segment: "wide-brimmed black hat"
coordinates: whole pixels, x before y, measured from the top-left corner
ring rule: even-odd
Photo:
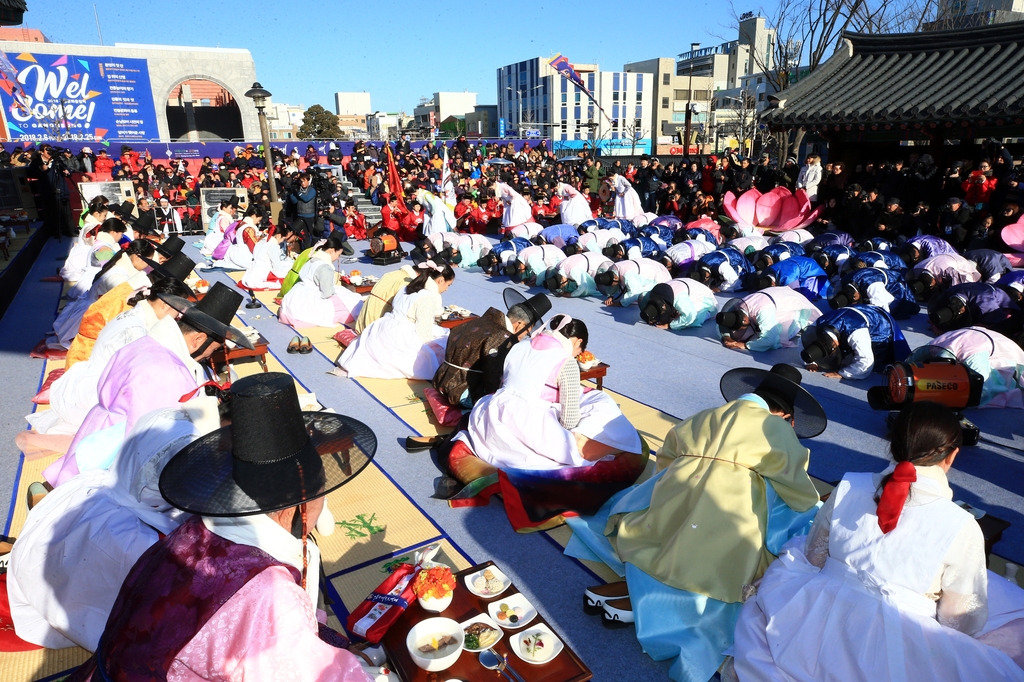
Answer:
[[[378,443],[372,429],[358,421],[335,413],[301,411],[293,377],[284,373],[258,373],[239,380],[232,385],[232,423],[187,445],[168,462],[160,476],[160,492],[169,503],[186,512],[216,517],[246,516],[286,509],[322,497],[348,482],[371,462]]]
[[[519,291],[508,286],[503,292],[503,299],[506,307],[509,311],[514,305],[520,305],[524,307],[530,315],[531,321],[531,329],[536,331],[543,323],[543,316],[551,311],[551,304],[550,300],[546,295],[541,293],[533,296],[528,299]]]
[[[135,206],[133,202],[125,200],[120,205],[114,206],[108,206],[108,210],[127,223],[133,223],[136,219],[133,213]]]
[[[674,317],[675,310],[674,305],[675,293],[667,283],[660,283],[654,286],[648,295],[646,303],[640,312],[641,319],[646,323],[660,325],[669,324]]]
[[[603,272],[599,273],[594,276],[595,283],[600,286],[609,286],[613,285],[617,276],[616,272],[610,268]]]
[[[738,368],[730,370],[723,375],[720,382],[720,389],[726,401],[732,401],[747,393],[755,393],[770,403],[776,403],[792,415],[794,419],[794,430],[799,438],[812,438],[822,433],[827,426],[827,417],[821,405],[801,384],[801,373],[796,367],[783,363],[774,365],[770,371],[758,368]]]
[[[745,313],[741,308],[744,301],[742,298],[732,298],[725,303],[715,319],[721,334],[729,334],[742,326]]]
[[[181,252],[185,244],[185,243],[178,235],[171,235],[162,243],[156,244],[155,248],[157,252],[166,258],[170,258],[175,255]]]
[[[253,344],[242,332],[230,325],[243,299],[242,295],[220,282],[215,282],[202,300],[196,303],[171,294],[158,294],[162,300],[181,314],[181,319],[194,328],[207,334],[220,342],[227,340],[250,350],[254,348]]]
[[[829,304],[832,309],[838,309],[852,305],[856,302],[856,298],[858,291],[856,287],[853,283],[847,283],[840,287],[834,296],[829,299]]]
[[[151,268],[152,272],[163,278],[173,278],[183,283],[191,275],[196,263],[183,253],[179,252],[170,257],[162,263],[158,263],[150,259],[142,258],[143,261]]]
[[[935,326],[944,331],[970,326],[972,322],[972,315],[964,299],[959,296],[952,296],[944,305],[929,312],[929,319]]]
[[[841,368],[843,354],[838,341],[839,337],[837,331],[829,325],[819,326],[811,325],[802,332],[801,337],[803,348],[800,354],[802,360],[807,363],[814,363],[823,371],[837,371]]]

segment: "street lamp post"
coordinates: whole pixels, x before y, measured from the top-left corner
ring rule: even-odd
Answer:
[[[685,155],[688,156],[690,147],[692,115],[692,101],[693,97],[692,88],[693,62],[694,53],[700,48],[700,43],[691,43],[691,55],[689,71],[687,108],[685,114],[685,129],[684,141]]]
[[[257,110],[264,152],[264,157],[270,194],[272,216],[280,210],[281,205],[278,197],[273,165],[268,124],[265,112],[266,100],[272,96],[270,92],[264,89],[259,82],[255,82],[250,90],[246,91],[245,96],[252,99]]]
[[[507,90],[515,92],[518,104],[518,108],[517,131],[521,139],[523,136],[522,130],[523,122],[523,111],[522,107],[523,93],[527,91],[531,93],[543,87],[543,83],[531,89],[521,90],[518,88],[513,88],[510,86],[506,86]]]

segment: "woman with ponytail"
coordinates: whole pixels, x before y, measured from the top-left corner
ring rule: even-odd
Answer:
[[[53,333],[56,338],[52,343],[67,350],[78,333],[81,321],[87,310],[106,293],[121,283],[132,282],[132,290],[148,285],[149,281],[144,272],[148,266],[142,258],[151,258],[155,250],[152,242],[140,238],[130,243],[128,248],[123,250],[115,246],[113,256],[100,267],[93,278],[87,294],[67,304],[54,322]],[[103,250],[94,250],[94,263],[97,255],[101,254]],[[108,223],[112,221],[120,223],[115,219],[109,219]]]
[[[436,325],[435,320],[443,312],[442,295],[455,279],[455,273],[450,264],[428,260],[415,266],[417,274],[392,300],[392,310],[368,326],[346,350],[336,363],[348,376],[391,379],[404,378],[431,380],[445,358],[448,330]]]
[[[745,603],[736,631],[734,664],[739,680],[835,680],[882,682],[893,680],[1024,680],[1024,590],[986,569],[984,537],[973,515],[956,505],[946,476],[961,448],[960,420],[948,407],[924,401],[903,408],[893,425],[890,449],[894,462],[880,474],[848,473],[819,511],[808,536],[793,538],[765,574],[755,597]]]
[[[337,274],[335,263],[343,254],[345,242],[340,236],[333,234],[321,243],[317,244],[305,265],[300,269],[298,282],[283,297],[279,313],[279,320],[298,329],[313,327],[333,327],[339,324],[351,324],[362,300],[360,296],[347,288],[336,286]]]
[[[159,320],[177,313],[159,298],[159,294],[168,294],[185,298],[193,298],[193,292],[177,279],[169,277],[160,280],[151,286],[140,290],[128,300],[129,309],[106,324],[99,333],[88,359],[77,362],[52,384],[50,392],[50,410],[29,415],[27,419],[38,433],[74,434],[81,425],[87,414],[99,401],[97,390],[100,378],[110,359],[116,351],[146,335]]]

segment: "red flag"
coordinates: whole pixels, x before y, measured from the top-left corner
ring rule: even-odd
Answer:
[[[405,213],[405,201],[402,181],[398,171],[396,163],[391,150],[390,144],[385,144],[388,159],[387,172],[389,188],[391,193],[399,198],[399,211]]]

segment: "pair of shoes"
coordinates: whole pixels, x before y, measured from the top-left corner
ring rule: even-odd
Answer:
[[[287,354],[296,354],[300,352],[301,341],[301,337],[295,336],[289,343],[287,347]]]
[[[30,510],[34,508],[48,493],[52,489],[43,483],[39,482],[35,482],[30,484],[27,491],[27,505]]]
[[[634,615],[629,596],[623,598],[607,600],[604,604],[604,612],[602,618],[602,623],[606,628],[613,629],[627,627],[629,624],[634,622]]]
[[[443,440],[441,436],[433,437],[407,437],[404,443],[404,447],[407,452],[416,452],[431,449],[439,444]]]
[[[604,605],[610,600],[617,600],[628,596],[628,589],[626,581],[623,580],[592,587],[585,589],[583,611],[589,615],[601,615],[604,611]]]
[[[313,347],[311,341],[308,336],[303,336],[300,341],[298,351],[299,354],[309,354],[313,352]]]

